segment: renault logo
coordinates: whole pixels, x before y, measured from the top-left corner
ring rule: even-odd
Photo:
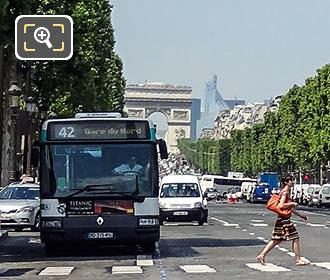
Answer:
[[[104,219],[102,217],[98,217],[96,221],[96,223],[100,226],[104,223]]]

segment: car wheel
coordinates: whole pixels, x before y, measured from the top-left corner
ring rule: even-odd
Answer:
[[[23,231],[23,227],[16,227],[14,230],[17,232],[19,232]]]
[[[41,216],[39,211],[36,215],[35,220],[34,226],[32,228],[33,231],[40,231]]]
[[[163,220],[159,220],[159,224],[162,225],[163,225]]]
[[[203,226],[204,222],[204,220],[199,220],[198,223],[199,226]]]

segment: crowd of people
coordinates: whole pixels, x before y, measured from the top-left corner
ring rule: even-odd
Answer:
[[[170,153],[168,157],[168,159],[160,160],[159,165],[159,172],[160,178],[164,177],[164,176],[172,174],[180,174],[178,175],[190,174],[201,175],[201,171],[199,169],[195,169],[184,157],[182,154],[174,154]]]

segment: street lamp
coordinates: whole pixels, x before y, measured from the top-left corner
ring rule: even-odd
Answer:
[[[16,155],[17,129],[18,110],[19,106],[19,100],[22,93],[22,89],[21,88],[17,86],[17,82],[13,82],[12,86],[10,87],[8,91],[9,95],[9,105],[11,109],[11,122],[12,120],[11,129],[11,134],[10,139],[11,143],[10,152],[11,150],[9,161],[9,182],[13,182],[17,180],[17,159]]]
[[[29,115],[31,115],[36,112],[36,102],[33,96],[29,96],[27,99],[26,104],[26,109],[29,113]]]
[[[39,117],[41,122],[45,121],[47,116],[47,108],[42,102],[38,109],[39,113]]]
[[[27,145],[26,164],[26,172],[27,176],[31,176],[32,174],[31,158],[32,140],[32,136],[33,132],[31,129],[32,126],[33,128],[33,115],[36,111],[37,105],[34,97],[33,96],[29,96],[26,101],[26,110],[28,111],[29,115],[28,130],[27,141]]]

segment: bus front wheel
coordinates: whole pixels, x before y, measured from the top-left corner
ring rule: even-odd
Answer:
[[[56,245],[54,243],[46,242],[45,245],[45,251],[46,255],[54,255],[56,252]]]
[[[154,253],[155,249],[155,242],[151,242],[149,243],[144,243],[140,245],[142,248],[143,252],[150,254]]]

